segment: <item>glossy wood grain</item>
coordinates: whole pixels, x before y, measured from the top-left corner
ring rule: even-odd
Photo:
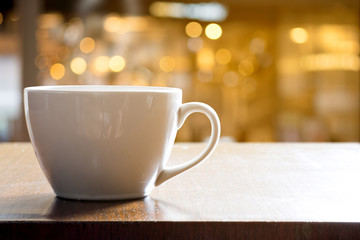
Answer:
[[[125,236],[136,238],[205,239],[217,238],[226,239],[237,239],[241,238],[254,239],[360,239],[360,143],[338,144],[255,144],[221,143],[211,157],[202,164],[155,189],[148,198],[129,201],[88,202],[80,201],[70,201],[56,197],[41,171],[30,143],[0,143],[0,239],[10,239],[24,236],[46,238],[52,234],[53,238],[66,239],[79,238],[90,239],[97,236],[104,239]],[[204,145],[192,143],[175,144],[169,165],[177,164],[186,161],[200,152]]]

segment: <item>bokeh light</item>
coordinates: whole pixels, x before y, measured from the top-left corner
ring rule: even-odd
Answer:
[[[307,42],[308,38],[308,34],[307,30],[303,28],[298,27],[290,30],[290,37],[293,42],[300,44]]]
[[[80,49],[83,53],[89,53],[93,51],[95,47],[95,40],[89,37],[86,37],[81,40],[79,45]]]
[[[15,21],[14,22],[19,20],[19,14],[15,12],[13,12],[9,14],[9,17],[11,21]]]
[[[122,18],[121,28],[119,29],[118,33],[135,32],[140,32],[144,31],[149,27],[149,23],[146,17],[136,16],[130,16]]]
[[[96,11],[92,14],[81,15],[75,11],[71,16],[61,13],[46,13],[36,18],[36,50],[31,61],[37,67],[37,74],[32,79],[40,85],[67,84],[153,85],[160,86],[178,87],[189,93],[186,97],[189,101],[198,100],[217,104],[224,125],[223,137],[232,136],[234,141],[246,141],[257,138],[253,136],[255,130],[270,141],[285,141],[295,134],[294,141],[301,140],[306,118],[314,118],[324,123],[329,135],[327,141],[346,139],[358,141],[359,136],[350,135],[359,128],[359,117],[355,110],[359,109],[359,84],[358,77],[360,68],[359,25],[353,21],[358,14],[341,19],[341,13],[331,20],[334,11],[328,14],[323,11],[321,13],[288,15],[281,11],[277,17],[256,12],[254,8],[240,10],[223,21],[214,19],[199,19],[200,15],[210,17],[214,16],[209,8],[213,2],[164,2],[150,3],[144,7],[150,7],[149,15],[126,14],[113,8],[113,12]],[[1,47],[5,55],[19,52],[15,31],[19,24],[10,20],[10,12],[1,11],[0,18],[4,38]],[[179,135],[178,141],[203,141],[208,135],[208,130],[201,130],[186,129],[184,135]],[[342,129],[334,123],[343,118],[342,113],[352,115],[344,125],[351,126],[352,130]],[[317,79],[316,91],[311,91],[313,83],[313,78]],[[293,121],[283,120],[283,115],[293,117]],[[232,3],[226,3],[227,10],[231,10]],[[270,134],[261,131],[271,127]],[[337,99],[337,106],[333,106],[333,99]],[[200,120],[198,126],[203,127]]]
[[[47,13],[43,14],[40,14],[37,18],[38,27],[42,29],[54,29],[61,26],[61,25],[64,21],[64,17],[61,14],[57,13]]]
[[[208,70],[213,68],[215,62],[214,58],[214,54],[212,50],[213,49],[208,48],[204,48],[198,52],[197,57],[197,64],[199,68],[200,69],[204,70]]]
[[[300,58],[300,66],[306,71],[319,71],[340,70],[354,71],[356,72],[360,70],[360,61],[358,56],[349,54],[313,54],[311,55],[307,55]]]
[[[210,39],[215,40],[220,38],[222,34],[222,29],[219,24],[214,23],[209,24],[206,28],[205,31],[206,36]]]
[[[169,4],[165,2],[152,2],[149,8],[149,13],[150,11],[151,15],[159,17],[167,17],[168,13],[170,8],[169,9]]]
[[[185,31],[188,36],[192,38],[196,38],[200,36],[202,32],[202,26],[197,22],[191,22],[187,24],[185,28]]]
[[[94,64],[94,70],[99,73],[104,73],[108,71],[109,69],[109,57],[105,56],[100,56],[96,58]]]
[[[44,69],[48,67],[50,67],[50,62],[48,56],[44,54],[40,54],[36,56],[35,60],[35,64],[38,69]]]
[[[150,14],[157,17],[183,18],[190,19],[196,19],[202,21],[224,21],[228,15],[228,11],[226,7],[221,3],[213,2],[205,3],[207,2],[191,3],[171,2],[159,1],[155,1],[150,4],[149,9]]]
[[[65,73],[65,69],[64,65],[60,63],[57,63],[53,65],[52,66],[50,69],[50,74],[53,79],[58,80],[62,79],[64,77]]]
[[[249,47],[250,51],[254,53],[261,54],[265,51],[266,44],[264,40],[264,39],[257,37],[256,37],[252,39],[251,40],[249,44]]]
[[[68,23],[64,24],[63,35],[62,35],[65,45],[71,46],[74,45],[79,42],[83,34],[84,30],[84,23],[82,19],[78,17],[75,17],[71,19],[70,20]]]
[[[247,59],[246,59],[242,61],[241,61],[238,67],[239,72],[244,76],[248,76],[252,74],[254,72],[255,68],[254,63],[251,61]]]
[[[109,32],[116,32],[121,30],[122,25],[122,21],[119,15],[114,13],[111,13],[106,16],[104,21],[104,25],[103,25],[105,30]]]
[[[162,71],[166,72],[170,72],[174,70],[175,68],[175,59],[173,57],[167,56],[165,56],[161,58],[159,62],[159,66]]]
[[[3,16],[1,12],[0,14],[0,24],[2,24],[3,20]]]
[[[115,56],[114,55],[111,59],[110,57],[109,63],[109,67],[111,70],[111,71],[115,72],[119,72],[123,70],[126,64],[126,63],[125,59],[121,56],[117,56],[119,55]]]
[[[239,82],[239,78],[238,74],[234,71],[229,71],[225,73],[223,77],[223,81],[225,86],[229,87],[233,87],[237,86]]]
[[[84,73],[86,71],[87,65],[86,61],[82,58],[79,57],[75,58],[71,61],[70,66],[71,69],[75,74],[80,75]]]
[[[229,50],[224,48],[222,48],[217,50],[215,55],[216,61],[220,64],[224,65],[228,64],[231,60],[231,54]]]

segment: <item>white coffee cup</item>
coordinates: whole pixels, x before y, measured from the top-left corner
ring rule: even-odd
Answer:
[[[40,165],[55,193],[61,197],[73,199],[96,200],[130,199],[143,197],[148,195],[154,186],[158,186],[169,179],[191,168],[204,160],[212,153],[218,142],[220,134],[220,123],[216,112],[207,104],[195,102],[182,104],[182,90],[175,88],[123,86],[96,86],[92,85],[82,86],[49,86],[29,87],[24,89],[24,104],[26,120],[30,138]],[[178,130],[189,115],[195,112],[199,112],[205,114],[211,122],[212,131],[207,147],[198,157],[184,164],[169,168],[166,165]]]

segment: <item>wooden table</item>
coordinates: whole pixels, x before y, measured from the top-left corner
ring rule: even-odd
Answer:
[[[256,144],[220,143],[213,155],[202,164],[155,189],[148,198],[131,201],[119,201],[97,202],[73,201],[57,198],[50,187],[40,169],[31,145],[27,143],[2,143],[0,147],[0,239],[26,238],[45,239],[196,239],[360,239],[360,143],[336,144],[330,143],[314,144]],[[175,145],[169,165],[176,164],[186,160],[200,152],[204,144],[182,143]]]

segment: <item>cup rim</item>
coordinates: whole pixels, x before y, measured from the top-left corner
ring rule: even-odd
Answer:
[[[149,92],[170,93],[174,92],[177,93],[181,93],[182,91],[181,89],[172,87],[145,86],[140,86],[118,85],[53,85],[49,86],[33,86],[24,88],[24,92],[32,91],[51,92],[139,92],[137,93],[144,92]]]

